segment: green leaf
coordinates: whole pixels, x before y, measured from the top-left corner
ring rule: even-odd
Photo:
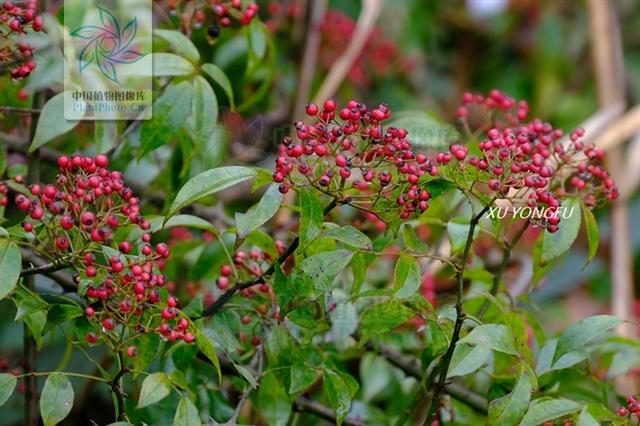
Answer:
[[[268,372],[262,378],[258,393],[258,404],[260,412],[270,426],[286,426],[292,411],[291,403],[286,392],[277,379],[273,372]]]
[[[300,243],[299,246],[305,250],[308,244],[320,235],[323,223],[323,207],[317,193],[313,193],[309,190],[301,190],[299,193],[300,213],[299,234]]]
[[[384,334],[392,330],[405,322],[415,315],[414,311],[400,302],[401,301],[393,299],[382,303],[376,304],[366,309],[363,313],[361,320],[362,341],[366,341],[373,336]]]
[[[338,227],[334,228],[325,233],[324,237],[334,239],[350,246],[365,250],[373,250],[373,245],[369,237],[354,227],[349,225],[350,226]]]
[[[14,290],[18,282],[21,271],[21,255],[20,250],[16,244],[7,239],[0,239],[0,300],[4,298]]]
[[[263,58],[266,52],[266,29],[263,23],[259,20],[255,19],[251,21],[248,27],[248,42],[251,50],[254,54],[257,61]]]
[[[56,425],[68,416],[72,409],[74,397],[74,391],[68,378],[64,374],[55,372],[49,375],[43,388],[40,400],[40,411],[45,426],[49,426]]]
[[[238,237],[244,239],[252,231],[258,228],[268,221],[279,209],[283,199],[283,195],[278,189],[278,185],[272,184],[267,190],[257,205],[251,210],[245,213],[236,213],[236,226]]]
[[[455,348],[451,361],[447,377],[462,376],[470,374],[479,369],[485,362],[491,353],[491,349],[485,346],[472,346],[464,343],[458,342]]]
[[[0,407],[8,400],[14,391],[17,383],[17,378],[12,374],[6,374],[2,373],[4,374],[0,374]]]
[[[153,77],[180,76],[184,76],[194,74],[195,69],[192,63],[178,55],[167,53],[153,53]],[[155,111],[154,113],[154,120],[155,118]]]
[[[545,235],[542,231],[536,241],[533,252],[533,257],[532,261],[533,265],[533,276],[531,280],[530,287],[534,287],[547,273],[554,264],[550,261],[546,262],[542,260],[543,252],[543,246]]]
[[[428,245],[420,240],[416,234],[414,229],[411,225],[407,223],[402,227],[402,231],[403,241],[406,248],[413,251],[420,252],[425,252],[429,249]]]
[[[23,320],[36,342],[37,348],[40,349],[43,341],[42,334],[47,321],[47,314],[46,309],[48,304],[38,296],[25,290],[24,288],[18,287],[13,297],[17,310],[15,320]]]
[[[64,111],[71,109],[73,101],[72,96],[67,96],[66,103],[64,93],[60,93],[48,100],[43,107],[39,117],[33,141],[28,152],[32,152],[46,143],[59,136],[69,131],[78,125],[79,120],[64,120]]]
[[[137,406],[137,408],[143,408],[158,402],[168,396],[171,391],[171,385],[169,380],[165,373],[161,372],[157,372],[150,375],[146,376],[143,382]]]
[[[293,395],[298,392],[305,390],[315,383],[320,376],[320,371],[301,362],[296,362],[290,366],[290,379],[289,394]]]
[[[118,138],[118,126],[116,121],[110,121],[96,120],[94,123],[94,137],[96,154],[105,153],[114,148]]]
[[[200,60],[200,55],[198,50],[191,40],[184,34],[178,31],[154,29],[154,35],[164,39],[169,43],[173,51],[189,60],[194,64],[197,64]]]
[[[316,292],[320,292],[329,291],[333,282],[339,273],[350,263],[353,253],[348,250],[335,250],[337,251],[322,252],[304,259],[300,265],[300,269],[313,280],[313,284]]]
[[[515,347],[514,337],[507,326],[500,324],[484,324],[476,327],[466,336],[458,342],[472,345],[483,346],[487,347],[495,351],[506,353],[506,354],[517,355],[517,351]]]
[[[517,425],[527,412],[529,405],[532,393],[537,386],[537,381],[534,374],[525,366],[521,364],[519,377],[512,392],[492,401],[489,406],[488,417],[488,426],[513,426]]]
[[[563,399],[552,399],[539,402],[536,400],[532,402],[525,416],[519,426],[536,426],[548,421],[579,411],[582,407],[582,405],[574,401]]]
[[[612,360],[607,373],[607,378],[612,378],[630,372],[630,371],[640,367],[640,353],[637,349],[625,348],[615,353]]]
[[[554,357],[555,361],[567,353],[584,347],[586,344],[605,333],[609,330],[623,323],[619,318],[609,315],[599,315],[586,318],[568,327],[558,339],[557,345]]]
[[[153,233],[175,227],[190,227],[209,231],[215,234],[218,232],[216,227],[206,220],[197,216],[185,214],[180,214],[167,219],[162,216],[153,217],[148,219],[150,223],[150,228],[148,232]],[[133,238],[134,234],[129,237]]]
[[[436,198],[451,190],[457,189],[457,185],[447,180],[442,178],[432,180],[428,181],[423,187],[429,192],[431,196],[431,200]]]
[[[454,253],[463,251],[468,237],[470,227],[469,220],[464,218],[456,217],[451,219],[447,226],[448,235],[451,245],[451,252]],[[477,236],[479,229],[477,226],[474,231],[473,239]]]
[[[404,253],[402,253],[399,257],[395,267],[393,289],[397,298],[407,298],[412,296],[419,289],[421,282],[421,273],[419,264],[415,258]]]
[[[293,300],[295,292],[295,288],[291,285],[289,277],[284,274],[282,270],[280,265],[276,262],[274,265],[274,289],[276,296],[277,304],[285,311],[281,314],[285,315],[288,308],[288,304]]]
[[[195,405],[190,399],[185,397],[181,397],[181,398],[176,411],[173,422],[173,426],[198,426],[202,425],[201,419],[200,419],[197,407]]]
[[[249,383],[252,388],[256,389],[258,388],[258,384],[254,375],[250,370],[242,366],[243,365],[234,364],[234,367],[243,378]]]
[[[226,166],[208,170],[199,174],[191,179],[181,188],[168,211],[166,218],[173,216],[179,209],[204,197],[215,193],[249,179],[254,177],[256,173],[255,169],[250,167],[236,166]]]
[[[154,102],[153,109],[153,118],[143,122],[140,132],[140,149],[138,153],[138,158],[141,158],[148,153],[170,142],[178,133],[183,128],[185,121],[190,114],[194,88],[187,80],[183,82],[169,86],[159,98]]]
[[[206,150],[206,145],[217,128],[218,112],[218,104],[217,99],[212,87],[206,79],[199,75],[194,77],[192,83],[195,90],[194,91],[190,121],[190,126],[193,130],[193,136],[196,143],[196,147],[200,150]]]
[[[388,124],[398,127],[406,128],[410,130],[412,145],[423,147],[432,147],[440,149],[441,147],[450,145],[458,139],[458,134],[455,129],[451,126],[442,122],[432,115],[420,110],[413,111],[404,111],[398,114],[394,114],[394,119]]]
[[[558,258],[567,252],[577,237],[580,229],[581,216],[579,211],[580,207],[580,203],[578,199],[574,198],[569,198],[563,202],[561,208],[563,208],[562,217],[557,232],[551,233],[545,230],[542,248],[541,261],[546,262]],[[564,216],[569,216],[565,220]]]
[[[590,263],[595,256],[597,252],[599,244],[599,232],[597,222],[593,214],[589,208],[583,203],[581,203],[582,212],[587,233],[588,247],[588,257],[586,263]]]
[[[201,332],[200,325],[199,323],[197,328],[196,326],[196,345],[203,353],[212,363],[216,370],[218,375],[218,379],[221,384],[222,381],[222,375],[221,371],[219,358],[218,358],[214,343],[206,333]]]
[[[366,277],[367,269],[367,262],[364,253],[355,253],[352,259],[351,265],[352,269],[353,281],[352,295],[357,297],[360,293],[360,289]]]
[[[135,369],[139,371],[145,371],[151,363],[160,353],[163,347],[160,336],[156,333],[144,333],[134,339],[134,345],[138,348],[138,352],[134,360]]]
[[[324,376],[323,387],[331,406],[336,411],[336,424],[340,426],[351,408],[352,399],[358,388],[357,381],[345,373],[337,372],[325,367]]]
[[[202,66],[202,71],[206,73],[209,77],[221,87],[227,96],[232,110],[234,109],[234,99],[233,90],[230,82],[224,71],[217,66],[211,63],[207,63]]]
[[[600,422],[599,422],[588,412],[587,407],[583,408],[577,420],[576,425],[577,426],[600,426]]]

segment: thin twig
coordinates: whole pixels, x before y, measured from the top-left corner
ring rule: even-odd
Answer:
[[[36,372],[36,343],[26,323],[23,325],[24,331],[23,343],[24,349],[25,394],[25,426],[38,426],[38,386],[37,377],[34,373]],[[29,276],[24,279],[24,286],[33,291],[35,286],[33,276]]]
[[[116,421],[121,421],[126,420],[127,416],[125,410],[125,394],[123,386],[121,380],[128,371],[124,363],[122,354],[118,350],[116,357],[118,364],[118,370],[115,376],[110,382],[111,391],[112,391],[115,397],[116,405],[115,409],[116,411]]]
[[[305,397],[299,397],[295,402],[294,408],[298,411],[311,413],[325,420],[336,423],[336,417],[334,411],[330,408],[320,403]],[[342,424],[348,426],[365,426],[364,422],[358,419],[347,417],[343,420]]]
[[[474,237],[475,229],[483,215],[488,211],[492,203],[489,203],[478,213],[471,218],[466,242],[456,275],[457,292],[456,305],[456,319],[451,339],[448,347],[439,367],[439,377],[437,383],[434,384],[434,390],[425,424],[430,425],[436,414],[440,401],[442,395],[444,391],[447,374],[456,345],[459,339],[465,317],[463,310],[464,292],[464,273],[470,252]]]
[[[496,295],[505,272],[511,258],[511,254],[513,249],[528,227],[530,222],[526,222],[514,236],[510,242],[505,241],[503,249],[502,258],[500,265],[494,275],[492,285],[490,292],[492,296]],[[490,299],[488,298],[484,300],[484,301],[478,313],[477,318],[481,320],[489,307],[490,303]]]
[[[243,407],[250,395],[250,393],[257,389],[250,385],[248,385],[241,396],[236,407],[232,416],[225,424],[229,426],[235,425],[241,413]],[[264,363],[264,348],[262,345],[258,348],[256,356],[254,359],[256,366],[251,365],[251,370],[255,367],[257,368],[254,375],[256,382],[260,382],[259,381],[262,375]]]

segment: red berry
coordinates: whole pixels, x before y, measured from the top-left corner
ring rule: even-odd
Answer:
[[[96,334],[93,332],[89,332],[86,336],[85,338],[88,343],[90,344],[94,344],[96,343],[98,339]]]
[[[137,350],[136,346],[129,346],[127,349],[127,354],[130,358],[134,358],[137,354]]]
[[[318,112],[318,108],[316,104],[310,103],[306,105],[306,114],[310,116],[315,116]]]
[[[108,167],[109,161],[108,157],[107,157],[104,155],[97,155],[95,159],[95,164],[99,167],[105,168]]]
[[[229,265],[223,265],[222,267],[221,265],[220,271],[221,275],[227,277],[231,275],[233,271],[232,267]]]
[[[129,254],[131,251],[132,247],[130,243],[126,241],[122,241],[118,246],[120,251],[125,254]]]
[[[103,328],[108,331],[114,330],[115,328],[115,322],[113,319],[109,318],[102,320],[102,322]]]
[[[323,106],[325,111],[330,112],[335,111],[336,107],[336,103],[335,100],[331,99],[325,101]]]
[[[244,315],[241,319],[242,324],[248,325],[251,321],[251,317],[247,315]]]
[[[88,307],[85,309],[85,313],[87,317],[93,317],[95,315],[95,311],[92,307]]]
[[[69,245],[69,240],[65,237],[61,236],[56,239],[56,247],[59,249],[64,251],[68,249],[70,244]]]
[[[225,290],[229,288],[229,286],[230,282],[228,278],[224,276],[220,277],[219,277],[217,281],[217,287],[221,290]]]
[[[95,224],[96,218],[95,214],[91,212],[84,212],[81,216],[81,220],[80,220],[82,225],[88,227],[92,226]]]

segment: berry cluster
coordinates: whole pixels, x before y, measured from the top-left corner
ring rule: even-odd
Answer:
[[[220,32],[220,27],[228,27],[232,25],[234,20],[243,25],[248,25],[258,14],[258,5],[251,1],[247,2],[242,0],[210,0],[195,3],[190,1],[176,0],[167,0],[167,6],[171,15],[176,16],[181,15],[182,25],[190,29],[199,29],[204,27],[208,22],[210,23],[207,29],[207,36],[212,40],[217,38]],[[191,7],[186,7],[186,5],[195,5],[195,10]]]
[[[355,100],[349,101],[344,108],[338,110],[336,102],[331,99],[324,102],[322,109],[313,103],[306,106],[306,114],[316,120],[310,125],[300,121],[295,123],[296,138],[285,137],[280,146],[273,178],[280,186],[280,191],[285,194],[291,188],[310,186],[330,195],[342,198],[343,202],[361,208],[374,209],[379,199],[395,200],[393,210],[402,220],[426,210],[431,194],[422,185],[428,177],[437,175],[437,169],[424,154],[413,153],[406,129],[390,126],[385,129],[381,123],[391,117],[391,111],[387,105],[381,104],[372,109]]]
[[[33,60],[33,49],[21,39],[27,34],[27,30],[31,29],[34,31],[39,32],[43,30],[43,21],[41,17],[36,15],[36,8],[37,2],[33,0],[26,2],[5,1],[0,6],[0,66],[8,68],[11,76],[14,81],[19,81],[26,77],[36,68],[36,64]]]
[[[622,406],[618,408],[617,413],[620,417],[629,417],[633,415],[638,418],[640,415],[640,399],[636,396],[631,396],[627,398],[627,402],[626,406]]]
[[[243,315],[240,319],[241,325],[248,327],[240,331],[238,337],[240,342],[247,342],[254,347],[262,344],[260,322],[253,319],[265,320],[269,318],[278,319],[279,309],[275,303],[271,285],[265,282],[256,286],[251,286],[240,291],[240,295],[250,304],[251,313]],[[220,267],[219,275],[216,281],[217,293],[223,293],[238,282],[250,282],[263,275],[273,262],[271,254],[255,248],[248,251],[238,250],[233,257],[233,264],[225,264]],[[216,300],[214,295],[209,289],[205,296],[205,306],[211,304]],[[276,239],[275,243],[278,255],[282,255],[286,249],[282,241]],[[246,348],[239,347],[238,351],[243,352]]]
[[[471,188],[479,182],[484,184],[498,198],[508,199],[515,205],[544,209],[545,215],[534,224],[546,227],[549,232],[557,232],[560,216],[556,212],[566,197],[579,197],[591,208],[603,199],[612,200],[619,196],[615,184],[608,172],[596,163],[603,159],[605,152],[592,146],[586,146],[582,140],[585,131],[580,128],[573,131],[566,142],[562,131],[538,119],[525,122],[529,109],[525,101],[518,102],[494,89],[487,97],[465,93],[462,98],[464,106],[458,109],[458,116],[467,126],[467,119],[473,108],[478,108],[487,119],[481,130],[486,132],[486,137],[479,142],[479,155],[468,156],[469,147],[462,145],[452,145],[449,151],[437,154],[437,162],[442,166],[453,165],[445,170],[445,174],[452,173],[452,167],[467,173],[475,171],[475,180]]]
[[[190,344],[196,338],[189,332],[190,322],[177,308],[178,300],[167,292],[168,279],[161,273],[171,252],[164,242],[152,246],[149,222],[141,215],[139,201],[125,184],[121,172],[108,170],[108,158],[99,154],[96,158],[79,156],[68,157],[63,156],[58,159],[59,173],[54,184],[31,185],[28,190],[15,196],[15,206],[29,215],[22,223],[31,248],[55,263],[75,270],[74,278],[78,286],[78,293],[87,299],[86,316],[94,329],[85,336],[87,343],[95,344],[102,338],[106,344],[114,345],[116,330],[129,330],[129,340],[142,333],[157,332],[170,341],[181,339]],[[132,235],[132,226],[138,227],[139,240],[131,240],[126,235]],[[24,179],[17,176],[14,188],[19,188]],[[129,347],[128,355],[135,356],[135,348]]]
[[[273,259],[269,253],[258,249],[252,249],[247,252],[239,249],[234,255],[233,261],[233,265],[226,264],[221,266],[220,271],[220,276],[216,281],[216,285],[219,290],[224,291],[228,289],[232,284],[231,279],[239,282],[244,281],[248,281],[262,276],[267,269],[271,266]],[[256,294],[256,290],[252,287],[242,290],[241,294],[248,298],[253,298]],[[275,244],[279,255],[282,255],[286,249],[282,241],[276,240]],[[265,283],[257,286],[258,292],[269,293],[269,284]]]
[[[381,28],[377,27],[370,34],[362,51],[350,69],[348,75],[349,81],[356,86],[369,87],[373,81],[382,77],[396,76],[401,73],[406,73],[412,66],[411,62],[402,56],[399,49],[389,38],[385,37]],[[326,15],[320,27],[322,38],[321,53],[319,58],[321,67],[327,72],[344,51],[345,42],[353,37],[356,27],[356,22],[342,12],[335,10],[329,10]]]

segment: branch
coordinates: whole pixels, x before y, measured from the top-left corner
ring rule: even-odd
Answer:
[[[354,33],[349,44],[343,54],[336,60],[315,96],[315,103],[320,103],[331,96],[336,92],[364,47],[374,27],[376,21],[382,9],[384,2],[383,0],[363,0],[362,5],[362,10],[358,19]]]
[[[443,358],[438,381],[435,385],[430,407],[425,424],[430,425],[436,413],[445,385],[446,378],[455,347],[460,337],[462,327],[465,317],[463,310],[464,293],[464,273],[469,256],[472,243],[473,243],[475,229],[481,218],[489,209],[491,203],[489,203],[477,214],[471,219],[466,242],[464,249],[456,275],[457,290],[456,311],[456,319],[453,332],[449,346]]]
[[[603,107],[625,102],[624,73],[624,64],[620,28],[615,9],[615,4],[598,0],[589,0],[590,35],[599,101]],[[630,236],[628,210],[624,200],[620,198],[613,203],[611,217],[611,240],[615,242],[611,247],[612,297],[612,313],[626,321],[632,318],[633,290],[633,276],[629,235]],[[624,169],[624,154],[621,147],[608,151],[608,165],[615,180],[625,180],[627,175]],[[622,336],[631,336],[635,334],[631,323],[625,321],[617,330]],[[626,117],[625,122],[637,122],[638,109],[634,108]],[[622,131],[617,137],[624,136]],[[605,144],[606,140],[599,143]],[[610,131],[614,131],[613,126]]]
[[[66,268],[69,264],[58,262],[50,262],[52,263],[43,264],[26,269],[23,269],[20,274],[21,277],[23,277],[40,274],[46,274],[58,271]]]
[[[36,370],[36,344],[33,336],[29,335],[30,331],[26,323],[23,325],[24,331],[23,342],[24,352],[24,356],[25,390],[24,394],[25,400],[25,426],[38,426],[38,389],[37,376],[33,375]],[[25,278],[24,283],[27,288],[31,290],[35,288],[33,277]]]
[[[203,312],[201,317],[207,317],[215,315],[234,295],[243,290],[264,283],[266,278],[270,276],[274,273],[276,263],[272,263],[270,267],[259,277],[254,280],[236,283],[236,285],[226,291],[208,308]],[[295,251],[299,244],[299,237],[296,237],[281,256],[277,259],[277,264],[282,265]],[[323,216],[327,214],[338,205],[338,201],[335,197],[323,210]]]
[[[367,342],[365,346],[368,349],[376,352],[386,359],[389,363],[403,371],[406,374],[419,380],[423,379],[423,374],[419,360],[412,356],[402,353],[391,347],[381,344],[376,347],[373,343]],[[488,401],[484,397],[457,383],[452,382],[445,385],[444,392],[463,403],[482,413],[486,413],[488,409]]]
[[[121,421],[126,420],[125,403],[125,393],[121,381],[122,378],[128,371],[124,364],[122,354],[119,352],[117,352],[117,358],[119,369],[114,377],[109,383],[111,390],[115,397],[116,421]]]
[[[321,39],[320,26],[325,16],[328,0],[316,0],[310,3],[311,11],[309,20],[302,61],[296,99],[293,112],[295,121],[303,117],[305,104],[309,98],[311,86],[316,69],[317,62]]]
[[[637,105],[628,111],[612,123],[610,125],[595,141],[595,144],[600,148],[606,150],[610,150],[616,147],[623,142],[627,140],[639,132],[640,126],[640,105]]]
[[[332,409],[324,405],[309,398],[303,397],[298,397],[295,402],[294,407],[297,411],[308,412],[330,422],[336,423],[336,417]],[[348,426],[365,426],[364,422],[358,419],[347,417],[343,420],[342,424]]]

